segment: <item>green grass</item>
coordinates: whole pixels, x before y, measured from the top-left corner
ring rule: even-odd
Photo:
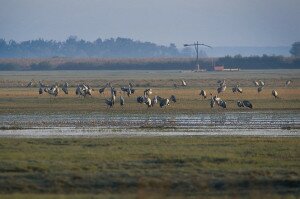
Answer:
[[[201,137],[196,136],[192,137],[106,138],[80,138],[34,139],[27,138],[17,139],[1,138],[0,143],[0,198],[61,198],[97,198],[153,198],[176,197],[180,198],[191,197],[215,198],[222,197],[274,198],[287,197],[296,198],[300,196],[300,151],[299,147],[300,138],[296,137],[291,138],[241,137]]]

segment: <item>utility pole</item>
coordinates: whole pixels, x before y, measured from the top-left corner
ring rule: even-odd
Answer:
[[[194,46],[196,53],[196,64],[198,71],[200,71],[199,60],[199,46],[205,46],[211,48],[212,48],[211,46],[201,43],[199,43],[198,41],[192,44],[184,44],[184,47]]]

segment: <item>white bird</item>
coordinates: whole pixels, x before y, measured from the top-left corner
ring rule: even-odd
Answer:
[[[278,98],[278,92],[276,90],[272,90],[272,95],[276,98]]]
[[[285,84],[285,86],[287,86],[291,84],[293,82],[291,80],[287,80]]]
[[[254,85],[257,87],[259,87],[259,83],[257,81],[253,81]]]
[[[180,81],[182,82],[182,86],[185,86],[183,87],[187,86],[187,84],[185,80],[183,79]]]
[[[262,87],[266,84],[261,80],[258,81],[260,87],[261,85]]]

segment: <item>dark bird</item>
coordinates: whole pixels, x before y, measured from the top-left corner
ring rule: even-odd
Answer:
[[[100,94],[104,93],[106,87],[103,87],[99,89],[99,92]]]
[[[43,92],[43,90],[40,86],[39,90],[39,94],[42,94]]]
[[[137,98],[137,102],[140,103],[144,103],[144,96],[138,96]]]
[[[170,100],[171,101],[175,103],[177,102],[176,97],[175,95],[171,95]]]
[[[218,104],[220,107],[225,108],[227,107],[226,102],[224,100],[220,100]]]
[[[244,101],[237,101],[238,108],[239,107],[246,107],[252,109],[253,107],[251,102],[247,100],[242,100]]]
[[[163,98],[159,96],[157,96],[157,100],[159,101],[160,107],[161,108],[165,107],[170,105],[170,100],[167,98]]]
[[[199,96],[200,95],[201,97],[202,95],[205,100],[206,96],[206,91],[204,90],[200,90]]]
[[[257,89],[258,93],[259,93],[263,90],[263,86],[259,86]]]
[[[245,100],[241,103],[243,103],[243,106],[251,109],[253,108],[253,106],[251,102],[247,100]]]
[[[113,107],[114,103],[112,99],[105,99],[105,101],[106,105],[110,107],[110,108]]]

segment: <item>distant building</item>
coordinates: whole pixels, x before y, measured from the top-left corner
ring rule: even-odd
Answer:
[[[214,66],[214,71],[224,71],[224,66]]]

